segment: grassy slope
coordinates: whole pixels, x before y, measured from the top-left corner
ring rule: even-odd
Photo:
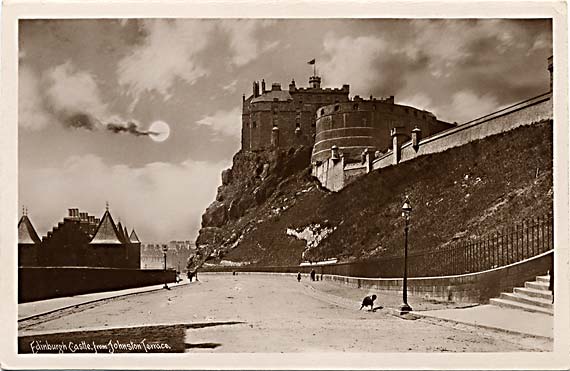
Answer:
[[[239,245],[223,258],[235,261],[251,261],[261,265],[275,265],[298,264],[305,246],[303,241],[286,235],[286,229],[304,227],[313,223],[335,227],[335,231],[307,254],[314,260],[332,257],[349,260],[396,253],[402,245],[401,205],[405,196],[409,195],[413,208],[411,231],[411,243],[415,251],[434,248],[450,242],[453,238],[483,236],[525,219],[544,215],[552,211],[552,122],[528,127],[524,127],[462,146],[370,173],[338,193],[325,192],[312,183],[304,170],[292,174],[264,205],[248,212],[237,224],[254,226],[243,237]],[[286,205],[286,211],[274,212],[281,205]]]

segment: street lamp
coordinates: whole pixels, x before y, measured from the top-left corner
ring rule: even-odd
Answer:
[[[408,244],[408,236],[409,222],[411,214],[412,208],[409,201],[407,195],[405,201],[402,207],[402,216],[405,221],[405,235],[404,258],[404,262],[403,285],[403,303],[400,308],[400,314],[404,314],[409,313],[412,309],[407,302],[407,266]]]
[[[162,250],[164,257],[164,271],[168,270],[167,269],[166,254],[168,250],[168,245],[164,244],[163,243]],[[168,289],[169,289],[167,282],[165,282],[163,288]]]

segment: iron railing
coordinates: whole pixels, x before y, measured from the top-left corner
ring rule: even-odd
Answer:
[[[512,264],[544,253],[553,249],[553,222],[552,215],[547,215],[511,225],[502,229],[498,232],[477,238],[468,238],[457,240],[446,246],[429,252],[424,251],[413,253],[414,245],[410,246],[410,252],[408,256],[408,277],[435,277],[479,272]],[[403,276],[403,255],[393,257],[383,257],[362,261],[324,265],[298,266],[272,266],[210,267],[202,270],[207,271],[240,271],[255,272],[308,273],[313,269],[318,273],[367,278],[398,278]]]

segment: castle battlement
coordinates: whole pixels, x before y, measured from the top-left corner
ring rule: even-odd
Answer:
[[[243,95],[242,102],[242,149],[250,151],[275,147],[295,147],[303,145],[312,145],[314,141],[316,112],[319,107],[331,104],[348,101],[349,85],[345,84],[340,88],[320,88],[321,78],[318,76],[310,76],[309,81],[309,87],[297,87],[294,78],[289,85],[289,90],[284,90],[279,82],[272,82],[270,90],[267,90],[265,80],[253,82],[253,88],[252,95],[247,98]],[[278,128],[277,132],[273,128]]]

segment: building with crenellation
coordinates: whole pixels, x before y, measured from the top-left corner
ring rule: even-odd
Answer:
[[[273,147],[291,147],[301,145],[312,145],[316,129],[315,114],[318,108],[326,105],[348,101],[349,85],[344,85],[340,88],[321,88],[321,78],[313,75],[309,80],[309,87],[297,87],[293,79],[289,85],[289,90],[283,90],[280,83],[273,83],[270,89],[266,89],[265,81],[254,82],[252,95],[247,98],[243,95],[242,114],[242,150],[251,151],[266,149]]]
[[[40,240],[26,212],[21,218],[18,224],[18,265],[22,267],[99,267],[140,269],[140,249],[141,243],[134,229],[129,234],[126,228],[121,223],[115,224],[108,208],[100,219],[80,211],[76,207],[68,210],[69,214]]]
[[[393,135],[396,131],[400,140],[411,138],[413,129],[420,130],[423,136],[429,136],[456,126],[437,119],[433,113],[408,106],[396,104],[394,97],[364,99],[359,96],[349,97],[350,86],[346,83],[340,88],[321,88],[321,76],[314,75],[309,78],[309,87],[297,87],[293,79],[289,85],[289,90],[282,90],[280,83],[272,83],[271,89],[266,89],[265,81],[254,82],[252,95],[247,98],[243,95],[242,114],[242,151],[252,151],[275,148],[285,148],[303,145],[313,146],[312,164],[319,163],[330,158],[333,145],[348,160],[358,160],[364,150],[372,153],[388,151],[392,146]]]

